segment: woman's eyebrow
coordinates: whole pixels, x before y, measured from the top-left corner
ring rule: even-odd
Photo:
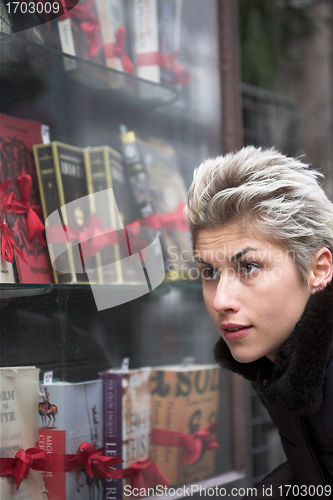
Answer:
[[[197,258],[196,256],[195,261],[196,262],[201,263],[207,265],[211,267],[214,267],[211,263],[207,262],[200,258]]]
[[[231,262],[235,262],[236,261],[240,258],[245,254],[250,251],[255,251],[259,250],[254,248],[248,247],[247,247],[233,256],[230,260]]]

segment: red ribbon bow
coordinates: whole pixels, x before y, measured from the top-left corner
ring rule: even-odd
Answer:
[[[87,473],[90,477],[107,478],[124,478],[124,471],[120,469],[116,470],[112,468],[117,464],[122,462],[121,458],[115,457],[103,456],[103,449],[94,450],[96,449],[91,443],[83,442],[78,449],[77,454],[73,455],[66,455],[65,466],[65,471],[69,472],[81,466],[84,466]]]
[[[137,461],[131,464],[128,468],[124,469],[125,477],[132,477],[131,481],[131,485],[132,489],[136,488],[140,489],[155,488],[157,485],[168,486],[170,485],[170,481],[163,473],[159,468],[156,463],[151,461],[149,457],[146,459]]]
[[[47,454],[43,451],[39,449],[33,448],[25,450],[21,449],[16,453],[15,458],[0,458],[0,476],[12,475],[18,489],[23,479],[27,478],[30,469],[39,470],[45,470],[46,466]]]
[[[110,58],[114,58],[116,57],[120,59],[122,63],[123,70],[127,73],[132,74],[134,73],[134,68],[133,64],[126,53],[126,48],[125,44],[126,40],[126,29],[124,26],[120,26],[115,32],[115,43],[108,43],[104,45],[105,57],[106,59]]]
[[[45,243],[42,234],[45,226],[36,212],[40,212],[40,207],[36,205],[31,206],[30,201],[32,190],[32,180],[30,174],[25,174],[24,169],[22,169],[22,173],[16,180],[17,185],[22,199],[21,200],[13,196],[8,202],[8,207],[7,211],[10,213],[21,214],[26,213],[28,233],[30,240],[33,240],[37,234],[40,238],[44,245]]]
[[[170,54],[160,54],[160,66],[162,69],[166,69],[171,71],[173,76],[174,83],[181,84],[185,85],[190,83],[191,77],[190,72],[183,66],[178,62],[178,58],[179,54],[178,51]]]
[[[160,429],[152,429],[152,443],[156,445],[178,447],[184,447],[183,464],[192,464],[199,460],[203,450],[215,450],[219,448],[218,442],[213,438],[212,434],[215,430],[216,426],[216,422],[214,422],[205,428],[194,433],[190,434],[166,430]]]
[[[13,235],[11,230],[6,222],[3,222],[6,214],[10,211],[9,208],[11,206],[14,195],[11,193],[7,196],[7,191],[11,181],[10,180],[0,185],[0,232],[2,236],[1,239],[1,252],[5,260],[10,263],[14,263],[14,249],[21,258],[25,263],[26,261],[23,254],[20,250],[15,243]]]

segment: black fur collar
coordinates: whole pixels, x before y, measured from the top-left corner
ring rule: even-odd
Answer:
[[[274,365],[265,357],[250,363],[240,363],[234,360],[226,343],[220,338],[214,347],[214,354],[216,361],[226,368],[239,374],[261,386],[260,392],[268,401],[282,404],[286,409],[306,415],[317,411],[322,402],[326,366],[332,350],[333,324],[333,280],[326,288],[311,295],[302,316],[296,325],[293,332],[277,355]],[[263,379],[268,379],[267,385],[262,386]]]

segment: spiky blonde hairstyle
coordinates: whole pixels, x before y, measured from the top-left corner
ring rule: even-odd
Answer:
[[[202,229],[209,229],[219,227],[237,221],[245,232],[252,230],[259,231],[265,237],[281,245],[292,253],[297,271],[304,282],[313,257],[318,250],[325,246],[333,253],[333,205],[318,182],[318,178],[323,175],[297,159],[283,155],[273,148],[267,149],[251,146],[247,146],[237,152],[204,161],[194,172],[194,178],[189,190],[186,211],[187,222],[191,231],[194,250],[198,233]]]

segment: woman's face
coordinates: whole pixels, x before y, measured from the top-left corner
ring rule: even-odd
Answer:
[[[202,276],[204,302],[220,334],[227,344],[233,357],[240,362],[251,362],[266,355],[273,362],[276,355],[290,335],[303,312],[311,293],[310,285],[306,285],[301,281],[294,264],[292,254],[277,244],[271,243],[261,237],[259,232],[256,237],[244,235],[237,224],[230,224],[220,228],[200,230],[198,234],[195,252],[197,266]]]

